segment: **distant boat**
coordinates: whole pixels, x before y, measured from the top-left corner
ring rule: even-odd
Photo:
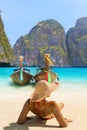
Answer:
[[[30,70],[22,67],[24,66],[22,65],[23,61],[23,56],[20,56],[19,58],[19,62],[20,64],[18,69],[14,69],[14,73],[13,74],[12,73],[10,77],[12,78],[13,82],[18,84],[21,85],[28,84],[30,81],[31,79],[32,81],[33,75],[30,74]]]
[[[37,82],[41,80],[45,80],[49,82],[49,83],[54,82],[59,80],[58,75],[50,70],[49,65],[53,65],[52,61],[50,59],[50,54],[46,54],[44,55],[45,63],[45,67],[41,68],[40,68],[36,70],[37,72],[36,71],[37,74],[33,77],[35,80]],[[39,72],[38,73],[38,71],[39,71]]]

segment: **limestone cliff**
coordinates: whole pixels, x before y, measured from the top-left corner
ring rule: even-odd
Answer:
[[[6,34],[4,29],[4,25],[2,19],[0,14],[0,65],[1,63],[4,67],[4,63],[6,67],[7,63],[9,63],[9,65],[13,63],[14,56],[13,55],[13,49],[12,49]]]
[[[56,21],[57,20],[49,19],[51,20],[47,20],[39,22],[36,26],[32,28],[30,32],[26,35],[19,38],[14,46],[14,54],[15,54],[18,61],[18,55],[23,55],[26,62],[30,65],[39,65],[43,66],[44,64],[43,55],[46,53],[50,53],[51,57],[52,60],[55,66],[66,66],[68,65],[67,52],[65,40],[65,33],[64,29],[61,24]]]
[[[68,61],[70,66],[78,66],[83,67],[87,66],[87,17],[83,18],[81,18],[77,20],[75,27],[69,29],[69,30],[66,35],[66,42],[68,53]]]

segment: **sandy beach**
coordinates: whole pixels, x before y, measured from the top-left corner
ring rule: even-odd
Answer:
[[[18,117],[25,102],[28,98],[32,92],[33,90],[33,89],[30,91],[24,91],[22,90],[18,92],[19,91],[10,92],[6,93],[6,92],[1,94],[0,97],[0,130],[39,130],[37,129],[44,130],[59,130],[57,129],[62,130],[60,129],[69,130],[86,130],[87,128],[87,102],[86,104],[87,98],[87,91],[77,91],[79,92],[71,91],[72,92],[61,91],[61,89],[58,91],[53,92],[51,96],[48,100],[53,100],[55,99],[58,103],[62,102],[66,105],[65,106],[62,110],[62,112],[64,116],[65,117],[73,120],[74,121],[70,123],[69,122],[68,127],[64,128],[60,128],[58,123],[55,118],[51,119],[46,122],[43,120],[40,121],[34,114],[30,112],[29,115],[33,118],[30,120],[26,121],[26,123],[22,125],[17,124],[16,122]]]

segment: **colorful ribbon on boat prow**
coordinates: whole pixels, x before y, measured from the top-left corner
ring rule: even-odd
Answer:
[[[45,70],[43,71],[46,72],[46,77],[45,78],[47,79],[44,79],[50,83],[51,83],[51,76],[49,71]]]
[[[23,78],[23,72],[21,68],[20,70],[20,79],[22,82]]]

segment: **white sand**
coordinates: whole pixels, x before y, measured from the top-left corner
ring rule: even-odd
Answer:
[[[87,130],[87,91],[81,91],[77,92],[72,91],[72,92],[61,91],[61,88],[59,91],[53,92],[50,98],[51,99],[55,99],[58,103],[62,102],[66,105],[65,106],[62,111],[64,117],[72,119],[74,121],[71,123],[69,123],[68,127],[64,128],[60,128],[58,123],[55,118],[53,119],[48,120],[45,125],[45,121],[40,122],[40,120],[39,120],[35,117],[31,120],[27,121],[25,124],[21,125],[17,124],[16,122],[18,117],[25,102],[28,98],[31,92],[29,91],[24,91],[24,88],[23,90],[19,90],[6,93],[6,91],[4,94],[4,92],[0,94],[0,130],[39,130],[37,129],[44,130],[62,130],[60,129],[69,130]],[[31,113],[28,114],[31,116],[33,116],[33,114]],[[20,91],[18,92],[16,91]]]

